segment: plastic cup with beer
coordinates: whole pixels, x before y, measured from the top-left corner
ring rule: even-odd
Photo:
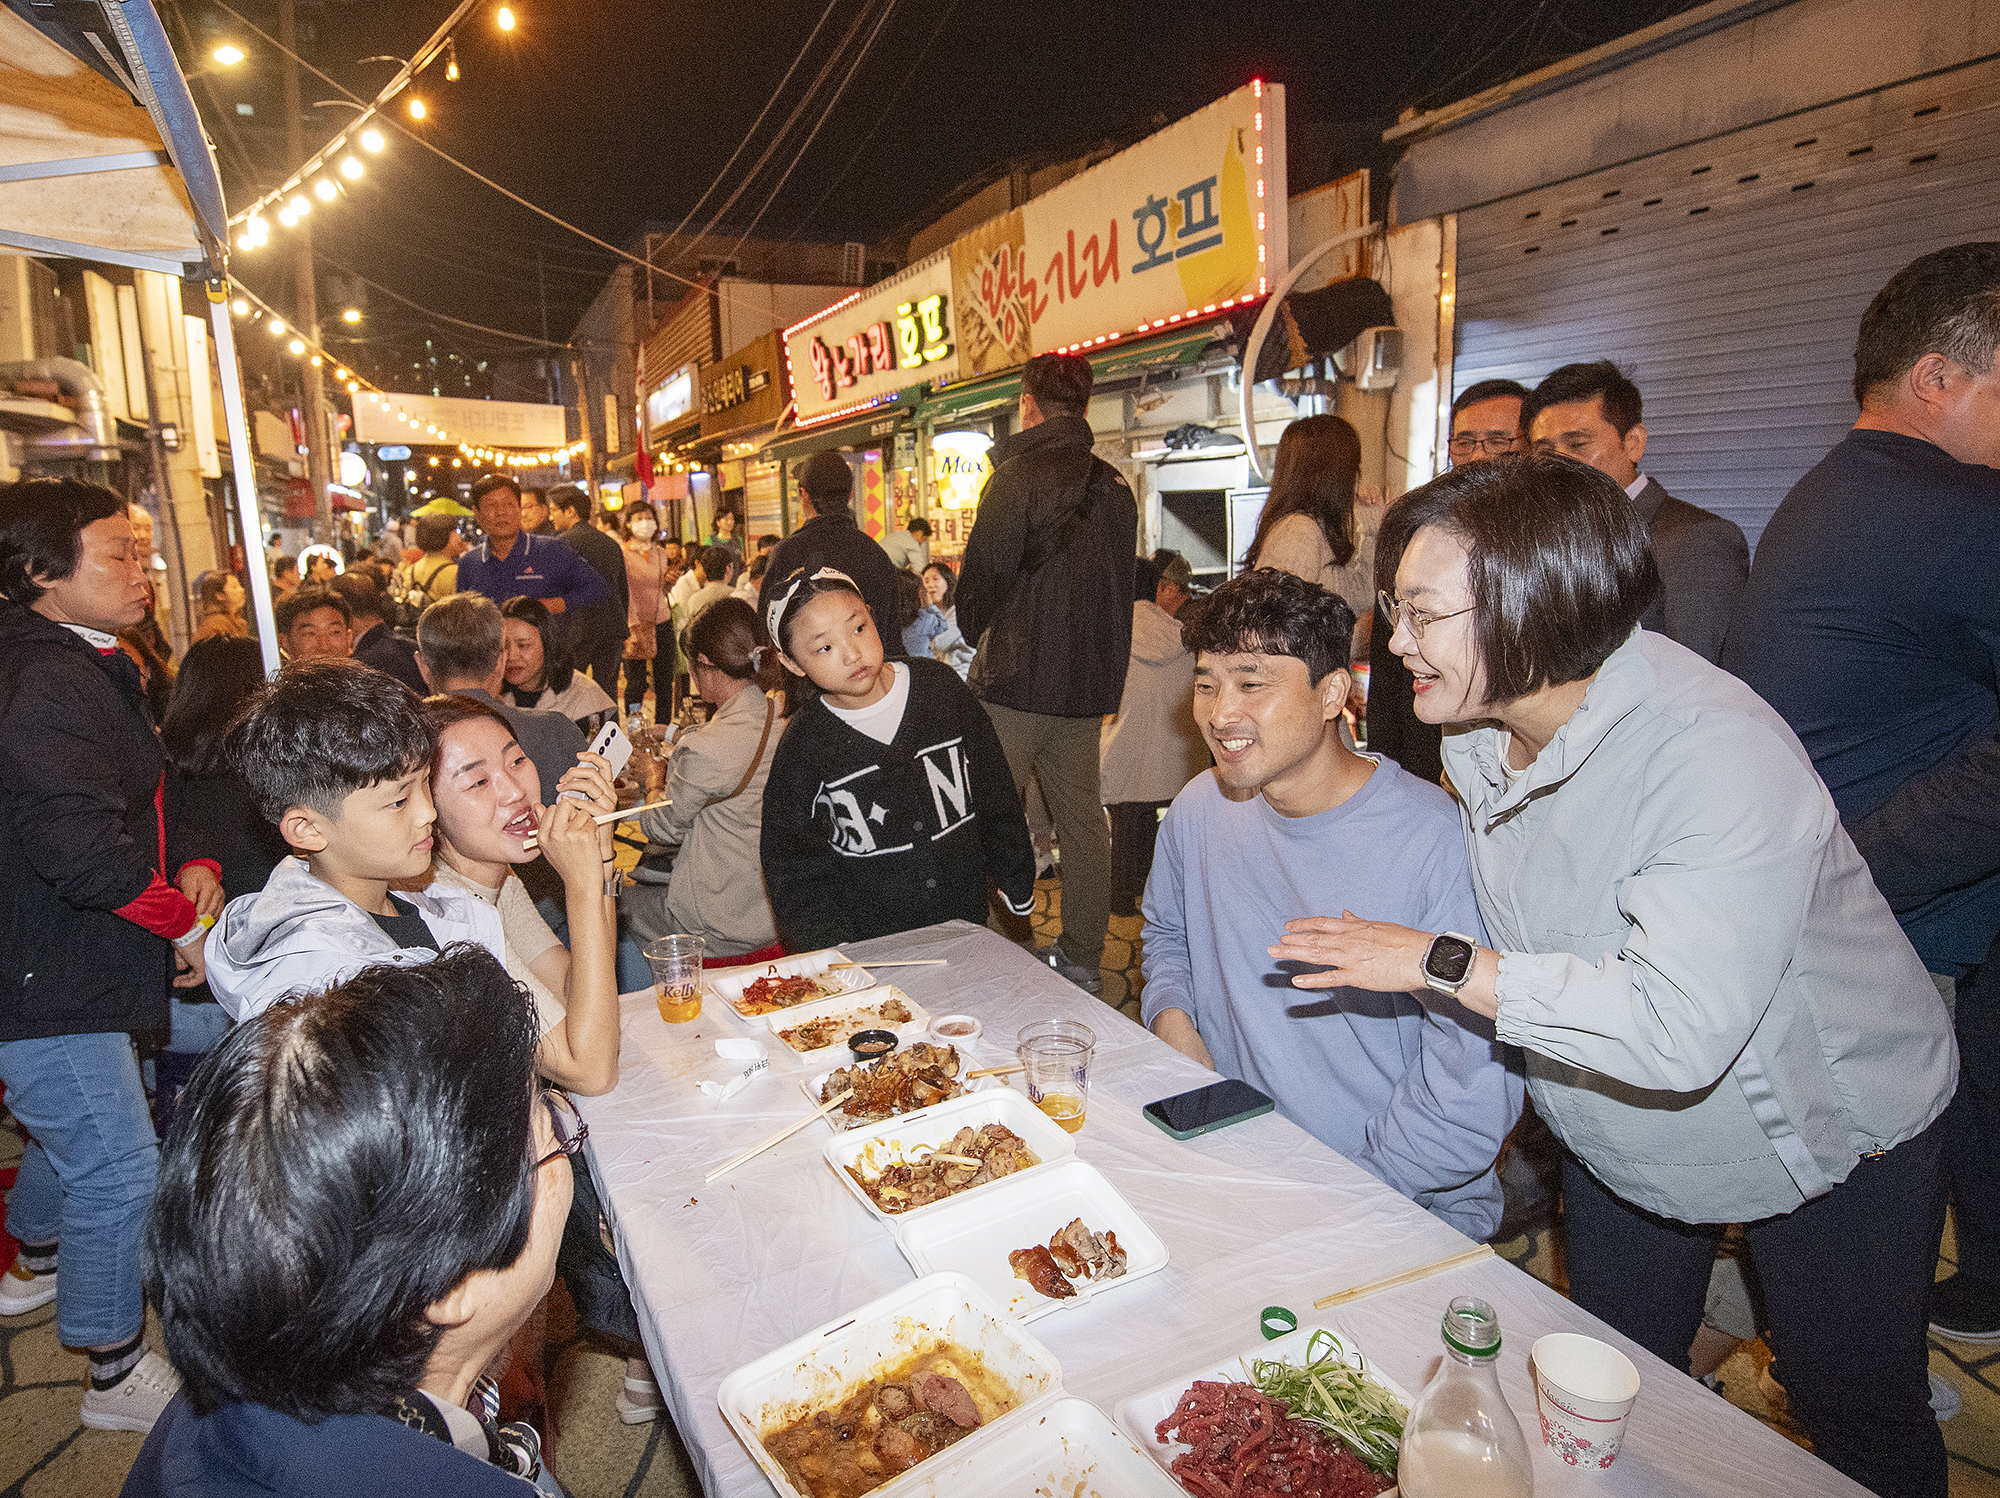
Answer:
[[[1032,1023],[1018,1031],[1017,1052],[1025,1068],[1024,1078],[1030,1101],[1065,1130],[1074,1134],[1082,1128],[1086,1117],[1089,1065],[1094,1051],[1095,1033],[1079,1021],[1049,1020]]]
[[[705,943],[704,938],[676,933],[645,944],[643,950],[656,984],[656,998],[661,1018],[670,1025],[695,1020],[701,1013],[700,985]]]

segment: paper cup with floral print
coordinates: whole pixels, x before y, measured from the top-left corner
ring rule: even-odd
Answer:
[[[1530,1348],[1541,1432],[1546,1445],[1568,1466],[1594,1472],[1609,1469],[1617,1457],[1627,1419],[1635,1403],[1641,1380],[1635,1366],[1622,1352],[1597,1339],[1569,1332],[1542,1336]]]

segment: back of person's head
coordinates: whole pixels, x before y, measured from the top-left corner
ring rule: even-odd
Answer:
[[[1192,568],[1185,556],[1175,551],[1163,549],[1154,553],[1153,562],[1159,567],[1159,581],[1163,584],[1175,587],[1186,593],[1191,593],[1194,585]]]
[[[1043,416],[1082,415],[1087,407],[1093,387],[1093,372],[1088,360],[1080,354],[1048,353],[1031,358],[1022,371],[1022,391],[1033,398]]]
[[[505,621],[519,621],[536,629],[541,644],[543,660],[542,686],[548,691],[560,693],[568,689],[575,674],[574,657],[567,631],[560,627],[542,599],[521,595],[506,600],[500,608],[504,647]]]
[[[167,756],[184,775],[206,775],[227,768],[227,737],[239,713],[266,685],[260,644],[252,639],[217,636],[194,642],[181,662],[169,708],[159,732]]]
[[[1299,659],[1307,668],[1309,681],[1316,686],[1332,671],[1349,669],[1355,618],[1353,610],[1339,594],[1275,568],[1261,568],[1239,574],[1205,597],[1199,610],[1183,620],[1183,643],[1190,651],[1220,655],[1248,654],[1281,655]]]
[[[824,449],[809,458],[798,473],[798,483],[810,498],[814,509],[819,516],[848,514],[853,482],[852,470],[839,453],[829,449]]]
[[[1863,407],[1927,354],[1941,354],[1974,376],[1990,371],[2000,339],[2000,242],[1970,242],[1932,252],[1906,265],[1878,292],[1861,319],[1855,351],[1854,394]]]
[[[689,661],[703,660],[726,676],[736,680],[753,681],[768,691],[781,683],[784,674],[777,661],[768,636],[753,607],[743,599],[734,597],[717,601],[700,614],[686,632],[685,647]]]
[[[277,630],[281,634],[289,634],[301,616],[322,609],[335,609],[340,615],[344,624],[351,628],[353,620],[353,611],[346,597],[332,585],[304,584],[275,606],[274,615]],[[342,574],[335,582],[345,581],[347,574]]]
[[[746,569],[746,576],[748,580],[760,582],[768,568],[769,562],[769,553],[760,553],[752,558]]]
[[[1564,365],[1547,375],[1524,400],[1520,418],[1520,431],[1527,433],[1539,413],[1553,406],[1582,402],[1601,396],[1604,419],[1622,437],[1643,419],[1642,397],[1637,385],[1609,360]]]
[[[922,536],[927,542],[933,533],[928,521],[920,516],[910,520],[907,527],[908,532],[913,536]]]
[[[703,574],[709,583],[725,582],[737,561],[735,554],[726,547],[716,545],[699,547],[695,550]]]
[[[538,1188],[533,1109],[544,1105],[533,1077],[538,1033],[529,998],[486,950],[459,944],[425,965],[371,967],[324,993],[280,1002],[227,1034],[184,1089],[165,1145],[142,1248],[146,1298],[158,1311],[167,1348],[197,1415],[234,1403],[263,1405],[304,1421],[390,1411],[417,1388],[445,1329],[427,1314],[471,1273],[513,1266],[528,1244]]]
[[[416,517],[414,531],[414,544],[424,553],[438,553],[446,547],[457,527],[453,517],[439,514]]]
[[[503,490],[518,499],[520,492],[517,482],[509,475],[498,473],[488,473],[474,482],[470,491],[470,507],[477,513],[483,500],[487,495]]]
[[[281,554],[272,559],[270,570],[274,583],[286,581],[296,581],[298,576],[297,569],[297,559],[289,555]]]
[[[335,578],[328,587],[348,604],[350,621],[368,619],[379,620],[383,617],[384,601],[376,579],[370,572],[353,569]]]
[[[924,606],[922,586],[917,577],[905,569],[899,569],[895,572],[898,608],[898,634],[915,623]]]
[[[1525,402],[1531,392],[1515,379],[1493,378],[1475,382],[1453,400],[1449,413],[1454,419],[1468,407],[1494,399],[1511,398]]]
[[[304,807],[337,823],[346,798],[354,792],[428,768],[435,745],[419,714],[417,696],[395,677],[348,659],[314,658],[289,663],[248,705],[227,738],[229,762],[249,785],[260,814],[276,825],[290,807]]]
[[[46,590],[33,579],[38,575],[52,583],[69,578],[83,558],[83,529],[99,521],[127,515],[127,500],[103,485],[70,478],[34,478],[0,487],[0,594],[25,608],[33,605]]]
[[[1454,469],[1403,497],[1393,508],[1403,546],[1425,526],[1439,527],[1467,548],[1474,638],[1486,672],[1488,701],[1504,703],[1541,688],[1586,679],[1627,639],[1662,588],[1645,525],[1617,482],[1588,465],[1563,456],[1536,452],[1505,464],[1481,463]]]
[[[1359,547],[1353,509],[1363,450],[1355,427],[1336,415],[1318,415],[1293,421],[1282,434],[1273,465],[1271,487],[1250,547],[1242,561],[1245,567],[1252,565],[1269,534],[1278,522],[1294,514],[1308,516],[1324,535],[1336,565],[1346,565]]]
[[[582,489],[574,485],[561,485],[546,491],[545,504],[550,511],[560,510],[575,516],[581,521],[589,518],[591,508],[589,499]]]
[[[510,739],[514,733],[513,727],[498,709],[477,699],[459,693],[440,693],[422,699],[419,708],[420,715],[435,739],[441,743],[445,731],[458,724],[474,720],[491,721],[506,731]]]
[[[767,533],[756,537],[756,546],[761,551],[776,547],[783,538],[774,533]]]
[[[418,646],[433,686],[442,691],[449,684],[484,684],[498,668],[504,644],[504,629],[501,611],[491,599],[479,594],[459,593],[426,607],[418,622]]]

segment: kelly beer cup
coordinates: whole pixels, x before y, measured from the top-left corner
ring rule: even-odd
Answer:
[[[662,1020],[670,1024],[685,1023],[697,1018],[701,1011],[700,986],[705,940],[696,936],[676,934],[667,936],[647,944],[642,950],[656,983],[656,998]]]
[[[1050,1019],[1025,1026],[1018,1034],[1018,1056],[1024,1065],[1027,1094],[1036,1106],[1068,1132],[1077,1133],[1085,1122],[1088,1088],[1088,1070],[1095,1044],[1094,1032],[1079,1022]]]

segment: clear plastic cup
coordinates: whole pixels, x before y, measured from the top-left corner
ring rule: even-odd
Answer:
[[[672,1025],[695,1020],[701,1013],[700,986],[705,939],[676,933],[649,943],[642,949],[656,983],[656,999],[662,1020]]]
[[[1083,1127],[1087,1109],[1089,1063],[1094,1053],[1095,1033],[1081,1022],[1049,1019],[1031,1024],[1018,1031],[1017,1052],[1025,1067],[1025,1081],[1029,1099],[1067,1132],[1076,1133]]]

